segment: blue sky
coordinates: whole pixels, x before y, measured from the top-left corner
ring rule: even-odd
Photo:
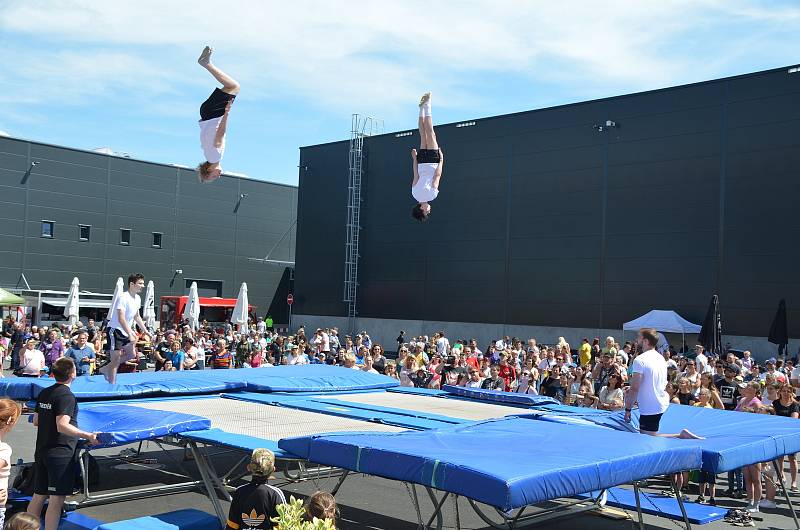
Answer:
[[[0,0],[0,131],[18,137],[86,149],[108,147],[141,159],[192,166],[201,161],[196,121],[198,108],[215,84],[195,60],[205,43],[214,46],[218,65],[240,80],[243,88],[230,117],[225,170],[277,182],[297,184],[298,147],[349,138],[350,116],[354,112],[383,118],[387,132],[415,128],[419,93],[434,91],[434,119],[439,124],[741,74],[800,62],[799,1],[680,0],[640,1],[553,1],[474,0],[425,2],[381,0],[362,4],[340,0],[309,2],[183,0],[122,2],[78,0]]]

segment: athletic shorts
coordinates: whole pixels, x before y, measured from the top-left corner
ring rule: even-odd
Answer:
[[[716,484],[716,473],[708,471],[700,470],[699,475],[699,482],[707,484]]]
[[[42,495],[72,495],[78,473],[78,469],[77,452],[71,456],[51,456],[45,455],[36,457],[34,465],[34,493]]]
[[[200,106],[200,121],[205,121],[223,116],[228,102],[234,100],[236,95],[227,93],[216,87],[215,89],[205,102]]]
[[[439,150],[419,149],[417,153],[417,163],[420,164],[426,163],[437,164],[441,161],[440,156]]]
[[[663,413],[658,414],[650,415],[640,415],[640,419],[639,422],[640,426],[640,430],[652,432],[658,432],[661,418]]]
[[[114,328],[107,328],[108,338],[106,345],[106,350],[110,352],[111,351],[121,350],[127,345],[131,343],[131,339],[124,334],[121,330]]]

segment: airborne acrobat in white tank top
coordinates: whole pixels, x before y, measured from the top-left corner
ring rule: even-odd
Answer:
[[[439,191],[433,186],[434,176],[438,167],[438,163],[419,163],[417,166],[418,178],[417,183],[412,186],[412,195],[415,200],[420,203],[425,202],[429,202],[437,198]]]

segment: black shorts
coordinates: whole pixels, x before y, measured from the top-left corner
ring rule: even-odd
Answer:
[[[439,150],[423,149],[419,149],[417,153],[417,163],[437,163],[441,162]]]
[[[36,457],[34,465],[34,493],[41,495],[62,495],[67,496],[73,494],[75,484],[78,473],[78,467],[77,452],[71,456],[64,456],[60,455],[54,456],[45,455]]]
[[[236,95],[227,93],[216,87],[215,89],[205,102],[200,106],[200,121],[204,121],[223,116],[228,102],[234,100]]]
[[[131,343],[131,339],[125,335],[121,330],[114,328],[107,328],[107,333],[108,335],[105,350],[109,352],[119,350]]]
[[[658,432],[661,418],[663,413],[651,415],[640,415],[640,419],[639,422],[640,426],[640,430],[652,432]]]
[[[716,484],[716,474],[713,472],[700,470],[699,475],[699,482],[707,484]]]

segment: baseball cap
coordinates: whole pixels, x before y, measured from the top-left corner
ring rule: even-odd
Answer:
[[[774,358],[770,358],[765,361],[765,364],[776,364],[776,359]]]
[[[724,369],[726,371],[730,371],[738,375],[742,372],[741,371],[738,365],[729,363],[728,365],[727,363]]]

